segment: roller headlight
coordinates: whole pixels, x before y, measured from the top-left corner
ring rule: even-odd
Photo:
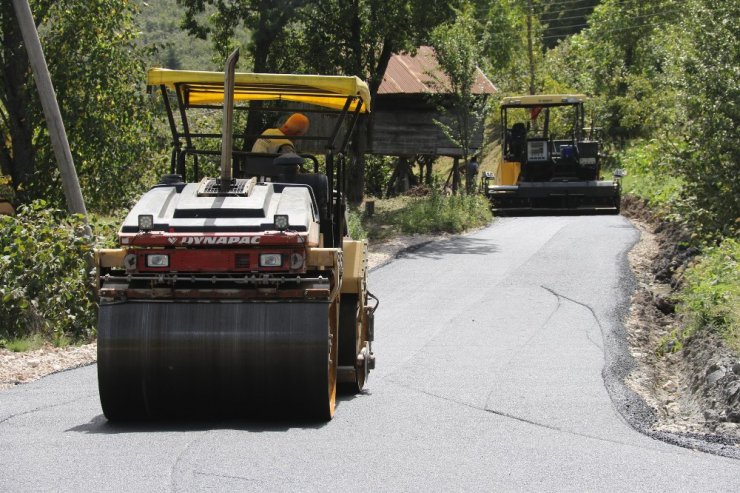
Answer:
[[[165,254],[147,254],[146,257],[146,263],[147,267],[154,268],[164,268],[169,267],[169,256]]]
[[[283,262],[282,261],[282,255],[274,253],[264,253],[260,255],[260,267],[281,267]]]

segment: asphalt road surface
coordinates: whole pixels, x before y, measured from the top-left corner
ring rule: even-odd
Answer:
[[[506,218],[476,233],[426,245],[371,273],[370,288],[381,300],[376,322],[377,367],[364,394],[340,399],[334,421],[322,424],[236,421],[113,426],[102,415],[98,399],[95,366],[62,373],[0,393],[0,491],[201,491],[205,490],[298,491],[499,491],[503,490],[740,491],[740,461],[672,445],[637,432],[630,424],[645,410],[618,382],[628,366],[621,322],[632,284],[625,255],[639,234],[620,216]]]

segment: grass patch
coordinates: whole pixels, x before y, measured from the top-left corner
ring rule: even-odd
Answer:
[[[368,235],[362,223],[362,212],[358,208],[350,207],[347,211],[347,226],[350,237],[355,240],[367,239]]]
[[[698,261],[685,272],[685,283],[679,295],[679,311],[687,315],[689,323],[682,335],[684,339],[699,330],[705,329],[715,331],[726,340],[729,346],[737,352],[740,352],[740,241],[728,237],[719,246],[707,249]]]
[[[41,349],[47,343],[41,335],[36,334],[31,336],[14,338],[8,341],[0,341],[0,345],[13,352],[26,352]]]
[[[369,239],[382,241],[399,234],[458,233],[474,228],[484,226],[491,220],[490,205],[485,198],[477,194],[450,196],[445,196],[435,191],[424,197],[409,197],[405,196],[388,199],[375,199],[375,212],[373,217],[362,217],[362,225]]]

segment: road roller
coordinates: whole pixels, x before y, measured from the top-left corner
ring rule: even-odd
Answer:
[[[620,179],[624,172],[616,169],[614,179],[606,180],[601,177],[599,141],[594,138],[593,129],[586,133],[584,104],[589,100],[584,94],[552,94],[505,97],[501,102],[502,158],[495,173],[485,172],[481,180],[481,189],[491,202],[492,210],[496,215],[550,212],[565,212],[618,213],[620,208]]]
[[[352,239],[347,231],[345,196],[345,152],[359,120],[372,109],[368,86],[357,77],[242,73],[234,72],[239,52],[233,52],[223,72],[151,69],[146,79],[151,93],[160,93],[173,139],[168,172],[130,210],[118,232],[118,248],[96,250],[98,302],[98,376],[100,400],[105,417],[110,421],[208,417],[288,416],[301,419],[331,420],[338,388],[360,393],[376,360],[372,349],[374,312],[379,302],[367,289],[367,241]],[[287,115],[302,113],[312,123],[307,133],[290,137],[294,149],[283,153],[252,152],[252,144],[262,132],[250,132],[256,120],[263,128],[278,127]]]

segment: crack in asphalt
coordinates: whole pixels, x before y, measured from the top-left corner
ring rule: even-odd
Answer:
[[[177,456],[171,468],[170,473],[170,481],[171,485],[170,489],[173,493],[178,491],[177,484],[177,479],[178,470],[179,466],[187,452],[192,448],[195,443],[199,441],[206,436],[211,431],[209,430],[198,433],[200,434],[195,437],[186,444]]]
[[[70,404],[74,403],[81,400],[95,396],[96,394],[90,394],[88,395],[82,396],[71,400],[44,406],[21,412],[10,415],[4,418],[0,419],[0,424],[3,424],[12,419],[16,417],[22,416],[26,415],[31,414],[45,410]]]
[[[201,471],[193,471],[193,474],[199,476],[220,478],[225,479],[231,479],[236,480],[253,483],[261,480],[257,480],[259,479],[240,476],[212,473]]]
[[[392,380],[387,380],[391,384],[438,399],[478,411],[523,423],[540,428],[565,434],[607,443],[671,455],[675,453],[671,450],[661,450],[598,436],[566,429],[560,427],[539,422],[486,407],[480,407],[473,404],[412,387]]]
[[[557,304],[548,316],[540,326],[540,327],[535,330],[526,341],[518,345],[513,349],[512,354],[500,367],[507,367],[515,358],[519,352],[519,351],[528,346],[533,339],[544,331],[550,321],[561,307],[561,301],[559,297],[557,299]],[[488,403],[495,389],[491,389],[487,395],[485,400],[484,407],[488,408]]]
[[[602,325],[595,311],[592,307],[587,304],[573,299],[569,297],[559,293],[553,289],[543,285],[539,286],[549,292],[557,298],[560,303],[560,299],[564,299],[585,308],[590,312],[596,323],[599,328],[600,333],[604,336],[604,330]],[[603,352],[604,349],[602,345],[597,342],[589,335],[588,330],[584,330],[587,338],[596,348]]]

